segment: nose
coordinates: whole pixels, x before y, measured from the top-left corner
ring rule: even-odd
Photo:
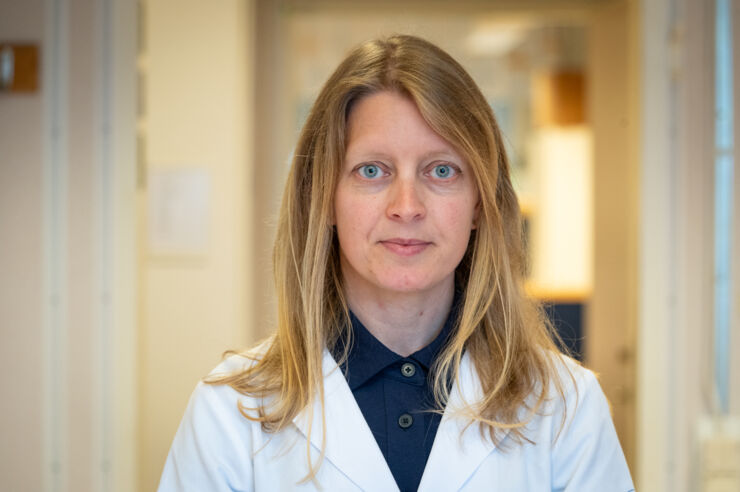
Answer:
[[[388,217],[392,219],[406,222],[417,220],[424,217],[426,212],[425,206],[416,184],[413,179],[406,179],[404,180],[397,180],[391,187],[387,210]]]

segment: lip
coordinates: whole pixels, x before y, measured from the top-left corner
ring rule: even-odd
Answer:
[[[412,256],[420,253],[432,244],[431,242],[418,239],[408,238],[392,238],[381,241],[380,242],[385,248],[398,255],[403,256]]]

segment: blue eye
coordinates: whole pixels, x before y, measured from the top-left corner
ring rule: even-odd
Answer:
[[[455,175],[455,171],[452,166],[448,165],[437,165],[432,169],[432,173],[435,178],[444,179],[450,178]]]
[[[364,178],[369,179],[375,179],[383,175],[381,169],[378,165],[372,164],[368,164],[361,166],[358,170],[359,174]]]

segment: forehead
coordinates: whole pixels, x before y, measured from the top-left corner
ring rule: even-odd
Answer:
[[[347,156],[358,153],[391,151],[403,153],[424,149],[428,152],[439,153],[448,153],[460,157],[452,144],[434,131],[428,124],[411,98],[397,92],[383,91],[360,98],[353,106],[348,116],[347,129]]]

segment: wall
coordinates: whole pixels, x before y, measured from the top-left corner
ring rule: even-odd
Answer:
[[[42,311],[42,210],[43,136],[42,132],[43,100],[40,93],[19,95],[0,94],[0,274],[0,375],[0,392],[4,394],[0,422],[0,433],[4,442],[0,447],[0,490],[40,490],[42,486],[43,439],[42,424],[44,399],[42,390],[43,368],[41,362],[43,342]],[[0,7],[0,38],[4,40],[40,42],[44,34],[43,1],[33,0]]]
[[[134,333],[132,288],[133,244],[133,81],[134,11],[129,2],[85,0],[50,0],[43,2],[4,2],[0,11],[0,32],[3,40],[34,43],[40,47],[40,91],[33,94],[0,94],[0,229],[3,233],[0,260],[0,309],[2,382],[0,482],[1,490],[131,490],[136,472],[133,463],[133,370],[132,337]]]
[[[252,276],[246,259],[251,258],[252,172],[251,152],[253,127],[251,118],[252,56],[252,7],[250,1],[234,0],[206,3],[193,0],[162,0],[143,3],[145,44],[140,61],[145,77],[143,86],[145,105],[141,118],[149,177],[164,172],[175,173],[196,170],[205,174],[210,183],[208,226],[205,246],[186,254],[154,248],[149,207],[159,209],[151,187],[140,190],[140,319],[139,372],[140,396],[140,443],[139,448],[140,490],[155,489],[171,442],[194,385],[218,363],[224,350],[244,348],[253,338],[254,326],[247,322],[252,311]]]

